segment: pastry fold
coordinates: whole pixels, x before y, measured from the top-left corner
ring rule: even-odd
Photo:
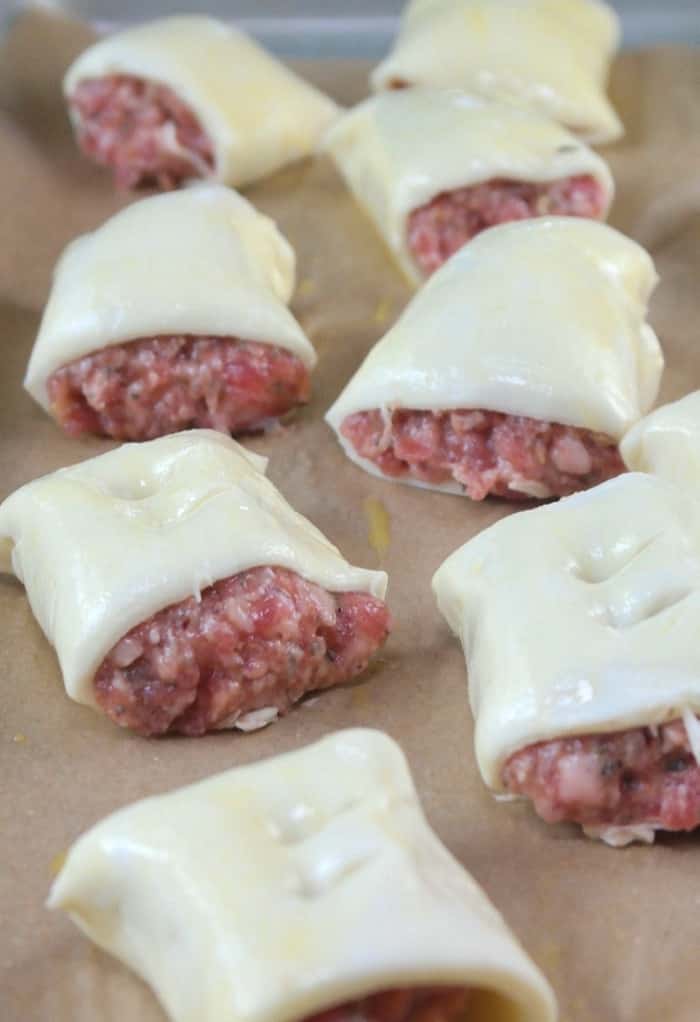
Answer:
[[[161,335],[205,335],[271,344],[293,353],[309,370],[317,363],[313,347],[287,307],[294,288],[295,258],[293,250],[271,219],[258,212],[245,198],[222,186],[202,184],[182,191],[143,199],[125,208],[91,233],[76,239],[66,248],[55,269],[52,289],[27,369],[24,387],[41,406],[51,411],[47,383],[53,372],[81,357],[129,341]]]
[[[333,593],[356,592],[383,597],[387,581],[385,573],[352,567],[314,525],[294,511],[264,474],[267,461],[247,451],[231,439],[213,431],[189,431],[142,444],[128,444],[110,452],[47,475],[20,488],[0,505],[0,570],[11,571],[23,582],[33,611],[49,642],[55,647],[69,697],[95,707],[94,674],[107,654],[129,631],[166,607],[190,597],[199,600],[202,591],[216,582],[258,566],[284,568]]]
[[[698,489],[700,485],[700,392],[696,391],[675,402],[659,407],[634,425],[621,441],[620,450],[627,467],[632,470],[651,473],[670,480],[683,487]]]
[[[376,344],[325,416],[349,457],[372,474],[383,475],[376,463],[360,455],[343,431],[343,423],[356,413],[374,411],[388,419],[395,410],[451,411],[481,410],[575,427],[602,434],[614,443],[652,406],[664,364],[659,341],[646,321],[647,301],[657,279],[651,258],[642,247],[608,226],[590,221],[564,217],[529,220],[487,230],[453,256],[420,290],[388,333]],[[449,492],[464,492],[457,482],[424,483],[412,478],[405,481]]]
[[[330,154],[358,202],[371,217],[405,273],[415,283],[423,277],[409,247],[409,215],[443,193],[493,181],[522,182],[544,184],[580,176],[591,176],[601,189],[601,218],[605,218],[615,192],[612,177],[605,161],[558,124],[540,113],[451,89],[414,89],[383,93],[365,101],[335,122],[325,136],[323,146]]]
[[[390,54],[375,69],[370,80],[375,91],[402,86],[451,86],[482,94],[488,98],[528,106],[557,121],[591,143],[612,142],[623,133],[622,125],[605,92],[610,63],[619,43],[619,24],[613,9],[598,0],[411,0],[405,9],[398,37]]]
[[[700,622],[700,518],[698,502],[671,483],[652,476],[631,473],[554,504],[506,518],[475,537],[445,560],[432,579],[439,609],[463,645],[469,673],[469,697],[475,720],[476,758],[485,783],[496,792],[504,790],[502,770],[511,756],[536,743],[568,737],[622,732],[642,727],[653,728],[700,711],[700,656],[696,639]],[[692,747],[700,753],[692,718],[689,723]]]
[[[238,187],[264,176],[289,163],[312,154],[322,132],[338,112],[334,102],[282,64],[234,26],[212,18],[193,15],[170,17],[129,28],[100,40],[80,55],[65,74],[64,90],[76,128],[80,131],[80,114],[69,104],[74,91],[81,83],[110,76],[131,76],[169,88],[197,119],[214,153],[214,164],[210,175],[226,184]]]
[[[375,992],[417,987],[467,987],[475,992],[466,1015],[471,1022],[554,1022],[556,1012],[552,991],[478,886],[438,840],[425,819],[405,760],[398,746],[380,731],[340,731],[300,750],[212,777],[192,786],[127,807],[99,823],[75,843],[51,891],[48,907],[64,909],[85,934],[130,966],[149,983],[174,1022],[295,1022]]]

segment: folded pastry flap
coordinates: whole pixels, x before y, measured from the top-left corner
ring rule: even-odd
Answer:
[[[70,243],[56,266],[52,291],[28,368],[25,385],[34,398],[48,409],[47,379],[57,369],[76,358],[108,346],[146,337],[183,334],[220,336],[274,344],[292,351],[310,368],[317,361],[312,346],[286,306],[294,286],[294,252],[269,219],[258,214],[246,200],[221,186],[199,185],[184,191],[150,198],[131,205],[94,231]]]
[[[417,88],[380,93],[346,114],[329,128],[323,147],[331,153],[358,200],[370,210],[408,277],[416,282],[421,278],[407,248],[407,221],[410,213],[441,193],[496,179],[548,182],[576,175],[591,175],[601,184],[607,208],[612,201],[614,184],[606,163],[591,149],[552,120],[537,113],[452,90]]]
[[[386,574],[353,567],[313,525],[294,510],[235,442],[207,431],[196,431],[142,444],[125,445],[111,453],[31,483],[8,498],[0,508],[0,535],[14,541],[13,565],[45,634],[56,648],[68,693],[80,702],[94,703],[92,681],[95,671],[113,645],[133,627],[170,605],[192,596],[221,579],[260,565],[282,566],[331,591],[366,591],[382,597],[386,587]]]
[[[628,468],[637,471],[650,472],[668,479],[684,487],[697,488],[700,484],[700,391],[696,391],[673,403],[660,407],[638,422],[624,437],[619,449]]]
[[[672,484],[650,476],[629,473],[590,492],[501,521],[454,553],[438,571],[433,583],[440,608],[464,644],[469,666],[469,695],[475,718],[477,760],[488,785],[501,789],[501,769],[510,755],[533,743],[567,735],[610,732],[678,719],[687,707],[700,714],[700,658],[696,649],[700,614],[700,504]]]
[[[400,318],[372,350],[328,413],[328,422],[338,431],[345,416],[368,409],[485,409],[586,428],[618,439],[652,405],[658,387],[663,360],[655,333],[645,324],[646,302],[657,278],[650,257],[637,245],[605,225],[572,218],[543,218],[497,227],[481,234],[448,261],[419,291]]]
[[[234,27],[207,17],[184,16],[161,19],[111,35],[84,52],[66,73],[63,89],[68,96],[81,80],[115,74],[136,75],[166,85],[194,111],[216,149],[216,178],[230,185],[240,185],[271,172],[284,163],[312,153],[319,135],[338,113],[334,101],[309,84]]]
[[[587,0],[531,0],[525,3],[494,4],[479,0],[428,2],[419,1],[409,12],[394,50],[371,74],[374,89],[388,88],[395,79],[418,85],[456,85],[501,100],[530,104],[593,142],[612,141],[622,133],[622,126],[605,93],[608,63],[617,43],[618,29],[614,13],[603,5]]]
[[[222,1017],[260,1022],[295,1022],[337,1005],[388,989],[439,985],[475,987],[495,994],[507,1022],[548,1022],[555,1016],[548,987],[475,883],[443,847],[426,824],[401,752],[385,735],[369,731],[342,732],[285,757],[214,777],[190,788],[128,808],[101,823],[77,843],[53,889],[50,905],[66,909],[92,938],[117,954],[153,984],[176,1022],[214,1022]],[[483,1008],[474,1021],[493,1019]]]

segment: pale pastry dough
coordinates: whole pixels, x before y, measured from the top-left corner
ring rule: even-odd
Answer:
[[[240,767],[166,795],[142,801],[110,816],[81,837],[72,848],[49,896],[49,907],[64,909],[87,936],[130,966],[150,984],[174,1022],[295,1022],[328,1008],[389,988],[432,985],[467,985],[491,992],[470,1005],[469,1022],[555,1022],[554,994],[479,887],[440,842],[425,820],[405,759],[394,741],[377,730],[351,730],[335,733],[308,747],[250,766]]]
[[[95,706],[92,677],[107,653],[129,630],[163,608],[194,595],[219,580],[259,565],[284,567],[333,592],[360,591],[383,597],[386,587],[386,573],[354,568],[309,521],[294,511],[264,474],[266,461],[250,453],[229,438],[213,431],[196,430],[120,448],[45,476],[20,488],[0,505],[0,570],[11,571],[25,584],[30,605],[47,638],[56,649],[67,692],[76,701]]]
[[[143,199],[125,208],[93,232],[74,240],[65,250],[56,267],[52,289],[25,377],[25,388],[48,411],[47,379],[59,368],[77,358],[108,346],[163,334],[212,335],[273,344],[291,351],[310,369],[317,363],[313,347],[287,307],[294,288],[295,258],[293,250],[271,219],[261,214],[243,197],[221,185],[199,184],[188,189]]]
[[[625,436],[620,446],[621,454],[628,468],[655,474],[671,480],[681,486],[700,490],[700,391],[696,391],[673,403],[658,408],[636,424]]]
[[[615,188],[608,166],[598,155],[555,122],[538,113],[453,90],[416,88],[383,93],[360,104],[333,124],[325,136],[323,146],[330,153],[357,200],[371,216],[406,274],[416,283],[423,278],[407,247],[407,222],[411,212],[435,198],[439,193],[502,178],[534,182],[547,182],[576,175],[591,175],[601,184],[608,211]]]
[[[110,35],[87,49],[70,67],[64,79],[64,92],[67,98],[81,81],[116,74],[133,75],[168,86],[194,112],[213,145],[215,156],[215,178],[229,185],[242,186],[312,153],[320,136],[339,110],[333,101],[290,70],[237,28],[209,17],[179,16],[157,20]]]
[[[609,142],[621,136],[623,128],[605,93],[610,62],[619,42],[619,24],[613,9],[597,0],[412,0],[405,9],[398,38],[391,53],[373,72],[371,79],[374,90],[390,89],[396,80],[418,86],[451,86],[536,109],[591,142]]]
[[[639,245],[606,225],[575,218],[555,217],[511,223],[484,231],[432,275],[388,333],[378,342],[325,416],[349,457],[372,474],[381,474],[372,463],[359,457],[339,429],[347,415],[372,409],[485,409],[588,429],[619,439],[651,406],[656,395],[664,362],[659,342],[645,318],[648,298],[657,280],[651,258]],[[456,482],[429,487],[462,493]]]
[[[469,697],[475,720],[476,757],[484,780],[494,791],[502,791],[501,770],[510,756],[533,743],[569,735],[610,732],[660,724],[700,709],[700,503],[672,483],[652,476],[632,472],[549,506],[510,516],[479,534],[450,556],[437,571],[432,584],[440,609],[463,645],[469,673]]]

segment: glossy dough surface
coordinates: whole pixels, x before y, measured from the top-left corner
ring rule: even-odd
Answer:
[[[380,731],[354,730],[337,733],[301,750],[215,776],[193,786],[130,806],[100,823],[76,842],[51,892],[49,907],[65,909],[87,935],[131,966],[150,983],[175,1022],[291,1022],[366,993],[398,986],[446,984],[484,986],[502,996],[489,999],[492,1011],[498,1003],[507,1022],[554,1022],[555,1012],[551,991],[478,886],[438,840],[425,821],[405,759],[397,745]],[[473,1021],[495,1018],[486,1010]]]
[[[684,487],[700,488],[700,391],[696,391],[677,401],[656,409],[638,423],[625,435],[620,448],[625,464],[632,470],[647,472],[666,478]]]
[[[223,435],[212,431],[190,431],[144,443],[127,445],[39,479],[19,489],[0,505],[0,570],[13,571],[24,584],[34,614],[57,653],[68,694],[78,702],[95,705],[92,681],[95,671],[112,646],[133,627],[169,605],[199,593],[217,581],[258,565],[274,565],[286,568],[333,592],[362,591],[383,598],[386,588],[386,573],[353,568],[310,522],[294,511],[264,474],[266,462]]]
[[[592,142],[608,142],[622,135],[622,126],[605,93],[610,62],[619,42],[619,25],[613,10],[597,0],[411,0],[403,16],[400,31],[392,52],[374,71],[371,79],[374,90],[390,89],[396,81],[411,85],[454,86],[495,99],[530,106]]]
[[[238,187],[272,172],[286,164],[313,153],[319,136],[338,112],[334,101],[300,78],[235,27],[209,17],[181,16],[157,20],[110,35],[87,49],[69,68],[63,83],[67,98],[79,81],[114,74],[136,75],[168,86],[194,112],[214,146],[216,179]]]
[[[700,504],[674,485],[654,477],[632,472],[549,506],[507,517],[452,553],[436,573],[432,584],[442,613],[463,644],[469,672],[469,696],[475,720],[476,755],[483,778],[492,789],[502,790],[501,771],[508,757],[532,743],[569,735],[611,732],[668,722],[689,710],[700,714]]]
[[[609,207],[615,189],[607,164],[593,151],[552,120],[534,112],[449,89],[408,89],[384,93],[365,101],[334,123],[324,138],[324,148],[329,151],[357,200],[369,213],[409,278],[417,282],[422,278],[407,248],[407,221],[410,213],[442,192],[501,178],[541,183],[576,175],[590,175],[600,182]]]
[[[224,186],[201,184],[185,190],[143,199],[125,208],[94,231],[69,243],[55,268],[53,286],[25,376],[25,388],[46,410],[50,409],[45,384],[55,370],[81,356],[108,346],[158,335],[209,335],[275,344],[292,352],[310,369],[316,362],[315,350],[286,306],[294,289],[295,258],[293,250],[271,219],[259,213],[246,199]]]
[[[484,231],[448,260],[417,293],[397,322],[370,352],[326,416],[350,458],[377,475],[372,463],[360,458],[339,430],[345,417],[361,410],[401,408],[434,410],[459,408],[491,410],[589,429],[617,439],[653,405],[664,361],[656,335],[645,320],[648,297],[657,280],[653,264],[645,249],[608,226],[582,219],[557,217],[511,223]],[[462,492],[455,483],[435,487]]]

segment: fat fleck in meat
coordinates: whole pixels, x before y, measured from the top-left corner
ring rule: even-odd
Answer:
[[[122,440],[145,440],[189,428],[210,428],[233,434],[258,430],[308,399],[311,386],[307,369],[296,355],[275,345],[217,337],[160,336],[107,347],[69,363],[50,376],[47,386],[52,412],[64,429],[75,437],[89,432]]]
[[[80,82],[69,98],[69,105],[73,115],[78,142],[84,154],[98,163],[112,169],[116,185],[124,189],[154,187],[164,190],[176,188],[186,179],[212,176],[214,165],[214,155],[211,143],[193,112],[167,86],[133,76],[116,74]]]
[[[677,720],[655,728],[639,728],[612,733],[563,738],[532,745],[510,757],[503,771],[503,781],[508,791],[530,798],[538,815],[548,822],[572,821],[587,826],[629,826],[647,824],[671,831],[691,830],[700,825],[700,769],[693,755],[683,721]]]
[[[353,446],[358,455],[372,462],[385,475],[395,478],[409,478],[432,484],[458,482],[471,499],[481,500],[490,495],[516,499],[566,495],[595,485],[625,470],[615,442],[610,438],[588,430],[489,411],[458,409],[445,412],[399,410],[385,416],[377,409],[347,416],[341,426],[341,433]]]
[[[413,211],[408,222],[408,246],[414,260],[425,275],[430,275],[461,247],[484,229],[508,222],[542,216],[569,216],[602,219],[606,206],[605,195],[599,182],[589,174],[541,183],[505,180],[496,180],[440,194],[429,203]]]
[[[360,592],[332,593],[281,567],[258,567],[220,581],[203,591],[199,602],[192,597],[164,609],[130,631],[111,650],[96,673],[94,684],[98,704],[117,723],[148,736],[172,731],[194,736],[222,726],[230,726],[243,715],[270,709],[283,716],[305,693],[337,685],[359,675],[386,638],[391,624],[387,607],[381,600]]]

